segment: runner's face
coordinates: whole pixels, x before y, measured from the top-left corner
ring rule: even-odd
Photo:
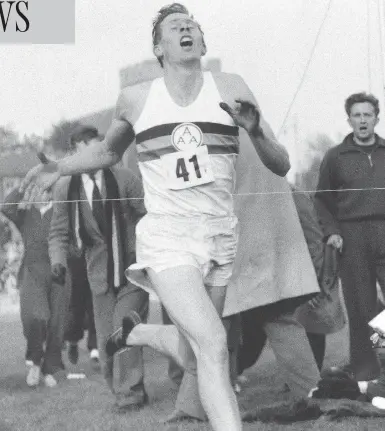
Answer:
[[[199,60],[205,53],[205,49],[202,34],[197,23],[187,15],[180,13],[175,13],[166,17],[161,24],[161,39],[159,43],[155,48],[155,53],[158,57],[162,55],[165,62],[174,63],[184,62],[194,60]]]
[[[365,141],[370,140],[373,136],[375,127],[379,120],[375,113],[374,107],[371,103],[367,102],[361,103],[355,103],[351,108],[349,117],[348,121],[353,130],[354,135],[361,141]]]

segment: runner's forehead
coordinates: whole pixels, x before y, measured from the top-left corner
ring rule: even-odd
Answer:
[[[192,18],[188,15],[183,13],[175,13],[169,15],[162,21],[161,25],[169,25],[182,22],[185,22],[197,25],[197,22]]]

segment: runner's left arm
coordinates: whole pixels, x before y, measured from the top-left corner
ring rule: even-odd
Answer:
[[[245,129],[249,136],[263,164],[274,173],[282,177],[286,175],[290,168],[290,164],[288,152],[278,141],[269,125],[262,116],[261,111],[255,98],[249,87],[239,75],[233,75],[232,86],[237,96],[235,100],[237,106],[231,107],[225,103],[220,104],[222,108],[231,115],[236,124]]]
[[[253,94],[245,82],[242,80],[245,87],[244,91],[248,93],[248,97],[259,113],[259,125],[257,122],[251,130],[247,130],[249,136],[261,160],[266,167],[274,173],[283,177],[287,174],[291,167],[288,153],[284,146],[279,143],[273,131],[270,126],[261,114],[261,111]]]
[[[250,138],[261,160],[266,167],[274,173],[283,177],[287,174],[291,167],[288,153],[284,146],[279,143],[274,134],[269,124],[268,124],[261,115],[259,127],[256,127],[248,132]]]

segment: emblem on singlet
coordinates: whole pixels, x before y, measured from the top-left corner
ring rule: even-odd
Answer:
[[[183,123],[177,126],[176,126],[172,133],[171,140],[173,146],[179,151],[183,151],[192,150],[199,147],[203,144],[203,134],[200,128],[196,125],[192,123]]]

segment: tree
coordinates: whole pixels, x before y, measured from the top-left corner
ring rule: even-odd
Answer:
[[[0,249],[3,249],[4,245],[11,240],[12,236],[12,232],[10,227],[9,224],[5,218],[6,217],[0,217]]]
[[[10,126],[0,126],[0,152],[4,154],[10,152],[17,152],[21,153],[25,151],[32,151],[36,152],[42,150],[43,138],[35,134],[25,135],[21,140],[19,134],[13,130]]]
[[[44,141],[42,137],[35,134],[30,134],[32,135],[24,135],[23,139],[21,142],[22,147],[28,150],[35,151],[35,152],[40,151],[43,149],[43,145]]]
[[[72,121],[62,120],[57,124],[53,126],[51,132],[47,139],[45,139],[44,144],[44,150],[57,156],[61,157],[68,153],[70,149],[69,140],[70,142],[70,136],[73,132],[80,124],[78,121]]]
[[[0,151],[2,152],[7,151],[16,146],[20,145],[18,134],[9,126],[0,126]]]
[[[321,163],[325,154],[329,149],[335,145],[335,143],[330,137],[325,134],[317,134],[315,137],[308,140],[308,160],[307,167],[304,171],[297,173],[295,182],[297,187],[303,190],[310,191],[315,191],[317,187],[318,182],[319,170]]]

